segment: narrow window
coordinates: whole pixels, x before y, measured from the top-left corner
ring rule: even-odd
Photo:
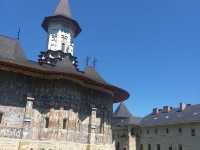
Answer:
[[[150,132],[148,128],[147,133],[148,135]]]
[[[179,128],[178,131],[181,135],[182,132],[182,128]]]
[[[178,146],[178,150],[183,150],[183,148],[182,144],[179,144]]]
[[[67,119],[64,119],[63,122],[63,129],[66,129]]]
[[[157,144],[157,150],[158,150],[162,149],[160,148],[160,144]]]
[[[62,43],[62,51],[66,50],[65,49],[65,45],[66,44]]]
[[[196,136],[196,132],[194,128],[192,129],[191,130],[191,136]]]
[[[142,133],[142,129],[140,129],[140,135],[142,135],[143,131]]]
[[[143,144],[140,145],[140,150],[143,150]]]
[[[133,127],[131,130],[131,135],[134,136],[135,136],[135,129]]]
[[[3,113],[0,113],[0,125],[2,123]]]
[[[120,143],[118,141],[116,145],[116,150],[120,150]]]
[[[173,145],[169,146],[169,150],[173,150],[172,146]]]
[[[45,128],[49,128],[49,118],[47,116],[45,119]]]
[[[148,144],[148,150],[151,150],[151,144]]]
[[[169,134],[169,130],[170,129],[166,128],[166,133]]]
[[[156,127],[155,132],[156,136],[158,133],[158,129]]]

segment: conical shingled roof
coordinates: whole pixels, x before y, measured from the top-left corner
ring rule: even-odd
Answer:
[[[44,22],[43,20],[42,26],[46,32],[48,32],[48,28],[50,23],[54,22],[55,23],[61,23],[65,25],[67,27],[72,31],[74,37],[78,36],[78,35],[81,31],[80,25],[79,25],[77,21],[73,19],[71,13],[69,4],[69,0],[60,0],[56,9],[53,15],[51,16],[45,17]]]
[[[113,115],[113,121],[114,119],[113,123],[116,125],[139,125],[141,120],[141,118],[140,117],[136,117],[131,114],[128,110],[124,103],[120,103],[120,104]]]
[[[1,35],[0,36],[0,57],[6,59],[16,60],[20,61],[24,61],[26,60],[25,55],[18,40],[17,40],[13,38],[8,37]]]
[[[114,114],[115,117],[122,117],[127,118],[132,117],[131,113],[129,112],[124,103],[120,103],[120,104],[116,110]]]
[[[102,83],[106,83],[106,82],[99,74],[94,67],[88,66],[87,66],[84,71],[84,75],[87,77],[91,78],[97,81]]]
[[[58,5],[54,13],[55,16],[60,15],[61,15],[65,17],[71,18],[71,16],[72,18],[69,4],[69,0],[60,0]]]

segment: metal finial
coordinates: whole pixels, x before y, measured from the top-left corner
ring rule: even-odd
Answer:
[[[20,26],[17,33],[17,39],[20,40],[20,35],[21,31]]]
[[[96,68],[97,60],[94,56],[93,63],[93,67]]]
[[[86,58],[86,66],[89,66],[90,58],[88,55]]]

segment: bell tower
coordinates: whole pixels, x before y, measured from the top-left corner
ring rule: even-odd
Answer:
[[[74,38],[78,36],[78,35],[81,31],[81,29],[78,23],[72,17],[69,4],[69,0],[60,0],[59,3],[52,16],[45,17],[44,22],[43,20],[42,26],[47,33],[48,34],[47,51],[43,52],[39,55],[39,63],[43,65],[43,63],[55,66],[58,61],[62,61],[66,56],[70,56],[71,61],[75,64],[76,64],[76,57],[74,57],[74,44],[73,42]]]

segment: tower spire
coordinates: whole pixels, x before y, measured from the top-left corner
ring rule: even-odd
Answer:
[[[59,0],[58,6],[56,8],[53,15],[51,16],[45,17],[44,22],[43,20],[42,26],[48,34],[48,48],[46,52],[41,52],[41,55],[39,55],[39,63],[41,64],[45,63],[54,66],[56,65],[58,61],[62,61],[66,56],[70,56],[71,60],[76,67],[77,63],[76,57],[74,57],[74,44],[73,42],[75,37],[81,32],[81,28],[76,20],[72,19],[71,13],[70,11],[69,0]]]
[[[55,16],[59,15],[70,18],[72,17],[69,3],[69,0],[60,0],[58,5],[56,9],[55,10],[54,14]]]

